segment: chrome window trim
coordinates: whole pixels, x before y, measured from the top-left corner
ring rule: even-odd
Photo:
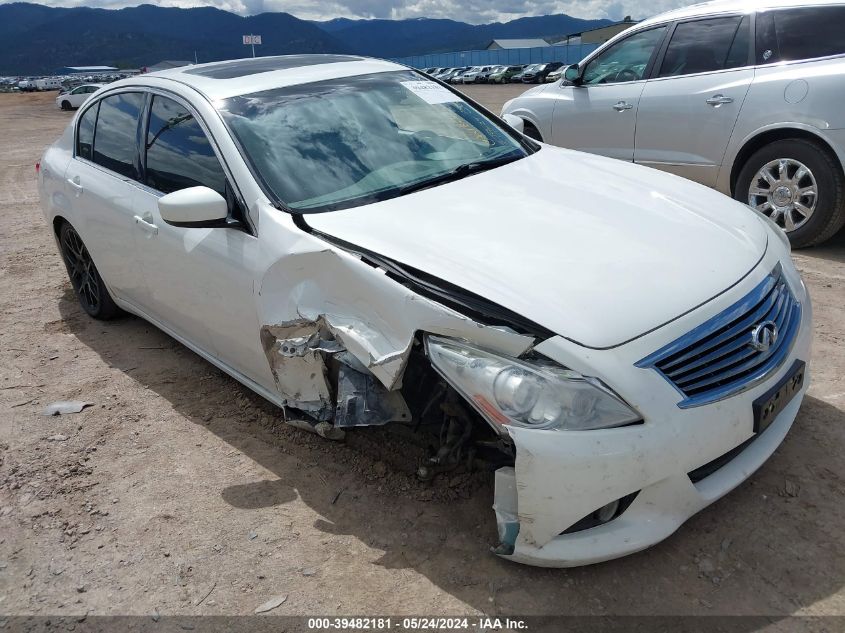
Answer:
[[[690,77],[701,77],[745,70],[754,70],[756,66],[750,65],[745,66],[718,70],[687,74],[662,77],[655,77],[647,81],[651,82],[657,82]]]
[[[756,64],[754,69],[761,69],[776,68],[789,65],[818,62],[841,59],[845,59],[845,52],[838,54],[819,57],[797,59],[793,60],[785,60],[769,64]]]

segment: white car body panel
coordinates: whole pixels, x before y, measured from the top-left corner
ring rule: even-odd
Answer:
[[[745,206],[723,198],[720,194],[669,175],[654,174],[644,168],[547,146],[532,156],[504,167],[404,197],[350,210],[314,215],[307,220],[315,229],[425,271],[493,301],[589,348],[615,347],[673,319],[724,291],[756,267],[766,246],[766,232]],[[538,295],[524,293],[527,282],[544,290]],[[602,190],[581,185],[595,179],[606,183]],[[659,235],[660,251],[649,245]],[[530,190],[521,185],[531,181]]]
[[[367,59],[267,72],[219,81],[177,70],[114,83],[96,96],[129,89],[160,91],[189,103],[202,122],[246,209],[251,230],[175,227],[162,223],[156,204],[159,193],[73,156],[75,119],[43,156],[39,178],[42,206],[49,223],[69,221],[85,241],[118,305],[148,320],[275,404],[300,407],[325,421],[332,405],[319,350],[289,351],[301,343],[300,335],[325,331],[387,390],[399,390],[414,339],[424,332],[465,340],[492,352],[515,358],[530,349],[580,373],[601,379],[643,416],[643,424],[597,431],[540,431],[513,427],[509,431],[516,453],[515,468],[496,477],[513,485],[496,487],[496,504],[516,509],[521,529],[510,559],[538,565],[571,566],[617,557],[659,542],[690,516],[747,478],[778,446],[796,415],[803,392],[778,416],[771,428],[727,466],[693,486],[686,473],[738,446],[752,435],[751,402],[779,381],[795,360],[809,361],[812,307],[779,233],[744,207],[708,189],[667,174],[547,146],[522,160],[457,181],[372,205],[306,216],[314,234],[272,205],[256,181],[213,105],[216,99],[303,82],[402,69],[394,64]],[[680,410],[678,392],[655,371],[633,365],[741,299],[779,264],[803,312],[801,327],[787,358],[776,371],[740,394],[703,406]],[[487,325],[407,287],[355,252],[356,247],[371,250],[485,297],[556,333],[543,341],[503,325]],[[603,526],[560,536],[561,532],[588,512],[632,491],[641,491],[627,512]],[[319,231],[354,245],[346,248]]]
[[[845,166],[845,111],[837,105],[845,98],[845,58],[838,57],[825,60],[801,61],[756,67],[754,78],[727,146],[716,185],[717,190],[730,195],[732,186],[731,177],[735,174],[737,158],[744,147],[761,135],[774,130],[798,130],[808,133],[825,143],[836,155],[841,165]]]
[[[585,86],[577,88],[567,85],[553,84],[546,91],[548,97],[554,98],[554,109],[551,137],[546,137],[554,144],[627,161],[633,160],[635,134],[639,105],[646,81],[636,81],[617,84]],[[627,107],[618,111],[616,107]]]
[[[639,101],[633,159],[637,163],[659,168],[711,187],[715,186],[728,143],[755,74],[751,67],[733,70],[672,78],[659,78],[646,82]],[[721,95],[733,101],[714,107],[706,102],[714,95]],[[685,113],[684,121],[677,115],[680,111]],[[685,139],[683,144],[678,143],[678,139]]]
[[[630,366],[666,341],[660,329],[617,349],[592,352],[587,361],[579,347],[559,336],[539,344],[538,351],[567,366],[612,382],[620,395],[639,411],[650,411],[646,425],[598,431],[591,438],[574,433],[526,432],[522,429],[510,429],[518,446],[516,477],[521,528],[513,557],[518,561],[547,566],[560,566],[561,559],[582,565],[617,557],[601,547],[603,537],[623,544],[628,554],[650,546],[656,529],[664,539],[692,515],[729,492],[756,470],[783,440],[797,413],[800,397],[790,403],[765,433],[727,467],[693,485],[686,473],[713,460],[751,437],[752,402],[769,388],[761,384],[720,404],[680,411],[676,406],[679,394],[657,373],[643,369],[629,374],[619,383],[618,364]],[[557,536],[567,527],[596,508],[637,490],[641,491],[621,519],[595,529],[595,534],[579,533]],[[773,382],[787,373],[795,359],[809,359],[812,334],[810,300],[793,266],[784,267],[808,315],[789,357],[780,368]],[[728,304],[745,296],[783,256],[786,249],[777,241],[755,272],[720,298]],[[673,323],[682,332],[720,312],[714,301]],[[804,391],[809,383],[806,375]]]

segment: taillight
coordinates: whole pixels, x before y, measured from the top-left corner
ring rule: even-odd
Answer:
[[[40,172],[40,161],[37,161],[35,164],[35,168],[36,174],[39,174]]]

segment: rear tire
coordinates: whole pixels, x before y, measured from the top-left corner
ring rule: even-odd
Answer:
[[[109,320],[120,316],[122,312],[112,299],[86,247],[78,234],[70,224],[66,222],[61,226],[59,234],[60,249],[72,286],[81,306],[91,317],[101,320]]]
[[[72,107],[69,101],[65,100],[63,100],[61,104],[62,111],[63,110],[68,111],[72,109]]]
[[[734,195],[735,199],[755,207],[770,217],[784,229],[793,247],[800,248],[817,245],[832,237],[845,225],[845,177],[836,158],[821,144],[808,139],[796,138],[775,141],[758,150],[748,159],[738,177]]]

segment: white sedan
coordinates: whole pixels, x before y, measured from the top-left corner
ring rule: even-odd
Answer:
[[[276,405],[301,411],[308,429],[334,440],[358,426],[383,425],[412,429],[436,449],[417,471],[424,479],[483,460],[495,474],[494,508],[500,534],[495,552],[511,560],[546,566],[574,566],[618,557],[658,543],[694,514],[741,483],[775,451],[793,423],[808,384],[812,308],[782,232],[761,214],[708,188],[646,168],[536,143],[456,92],[400,65],[357,57],[306,55],[239,60],[173,69],[111,84],[82,108],[39,164],[42,205],[83,310],[103,320],[127,311],[148,320]]]
[[[56,98],[56,102],[57,106],[64,110],[69,110],[78,108],[84,103],[105,84],[84,84],[75,87],[65,92],[60,93]]]

